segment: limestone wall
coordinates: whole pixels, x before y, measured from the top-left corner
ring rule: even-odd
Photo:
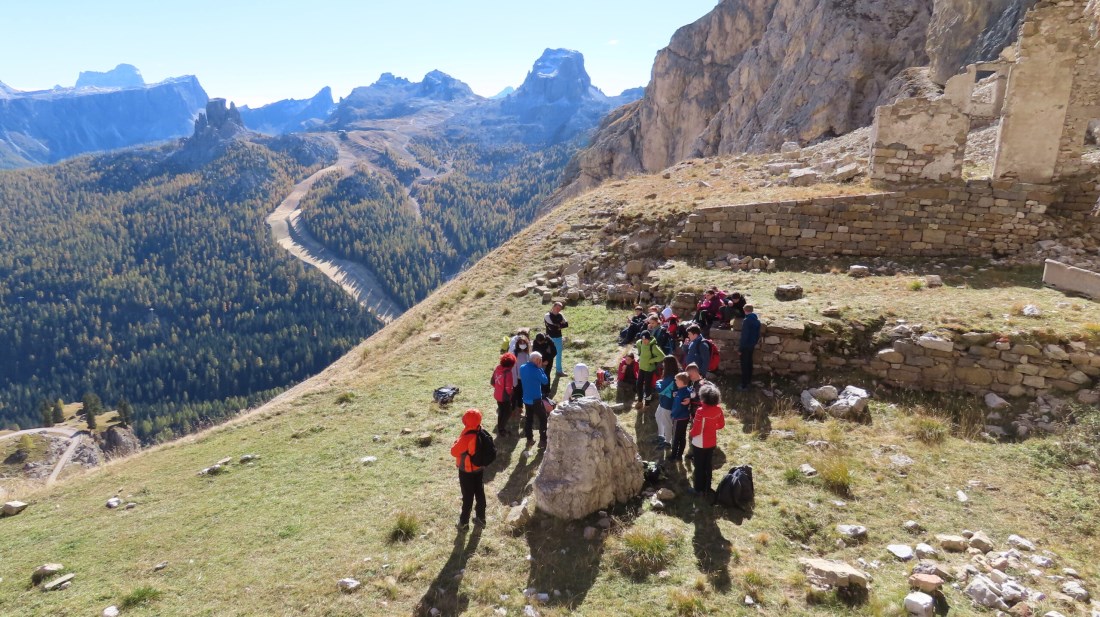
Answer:
[[[932,100],[920,98],[905,99],[895,104],[877,108],[872,133],[871,179],[897,183],[957,180],[961,178],[964,153],[970,125],[970,117],[947,97]]]
[[[1057,223],[1045,214],[1051,205],[1059,202],[1054,188],[1003,181],[976,180],[963,183],[865,195],[701,208],[689,216],[682,233],[669,244],[666,251],[669,256],[709,257],[726,253],[793,257],[831,255],[890,256],[902,254],[914,256],[986,256],[1015,254],[1036,241],[1057,235]]]

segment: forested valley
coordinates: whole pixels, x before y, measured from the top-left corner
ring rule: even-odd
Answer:
[[[124,398],[132,405],[133,428],[145,442],[161,441],[221,420],[324,368],[381,325],[320,273],[305,267],[273,242],[263,219],[298,181],[327,162],[311,154],[298,137],[261,141],[233,141],[217,154],[195,163],[171,146],[81,158],[50,167],[0,172],[0,398],[0,429],[41,426],[41,401],[79,401],[87,391],[97,394],[108,408]]]
[[[422,165],[442,173],[427,183],[414,183],[415,174],[385,165],[393,174],[379,173],[362,166],[344,177],[334,175],[321,179],[302,202],[304,222],[318,240],[343,257],[366,264],[375,271],[389,293],[406,308],[416,304],[447,279],[533,222],[539,207],[557,186],[563,169],[579,144],[575,141],[536,149],[521,144],[493,145],[470,139],[457,141],[438,138],[418,138],[408,148]]]

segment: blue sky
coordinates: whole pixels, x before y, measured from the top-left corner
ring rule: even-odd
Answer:
[[[356,86],[370,84],[384,71],[416,80],[436,68],[469,83],[478,94],[491,95],[510,85],[518,86],[537,57],[549,46],[581,50],[594,83],[609,94],[647,83],[655,52],[666,45],[674,31],[706,14],[718,0],[559,0],[539,3],[514,0],[291,1],[254,2],[194,0],[187,2],[115,0],[20,0],[5,3],[0,20],[0,81],[18,89],[27,90],[73,85],[80,70],[107,70],[122,62],[137,65],[148,83],[184,74],[196,74],[209,94],[255,106],[284,98],[306,98],[328,84],[339,98]]]

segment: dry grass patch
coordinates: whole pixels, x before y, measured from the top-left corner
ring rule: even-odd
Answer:
[[[617,545],[612,553],[612,558],[617,568],[627,576],[637,579],[644,579],[666,567],[673,559],[678,541],[677,536],[671,531],[653,528],[633,527],[619,534]]]

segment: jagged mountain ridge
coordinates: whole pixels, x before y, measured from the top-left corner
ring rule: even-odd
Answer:
[[[28,92],[15,91],[8,87],[0,98],[0,169],[55,162],[83,153],[116,149],[190,135],[195,115],[207,104],[208,96],[195,76],[184,76],[137,88],[73,88]]]
[[[307,130],[321,124],[335,110],[335,104],[330,87],[326,86],[310,99],[286,99],[253,109],[246,106],[238,108],[245,126],[252,130],[270,134],[280,134]]]
[[[88,87],[103,88],[140,88],[146,85],[141,73],[135,66],[128,64],[119,64],[115,68],[105,72],[91,71],[82,71],[79,75],[75,87],[79,89]]]

